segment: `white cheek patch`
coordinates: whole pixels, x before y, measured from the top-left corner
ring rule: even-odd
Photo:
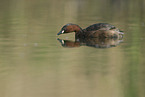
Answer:
[[[64,44],[64,40],[62,40],[62,44]]]
[[[63,34],[64,33],[64,29],[61,33]]]

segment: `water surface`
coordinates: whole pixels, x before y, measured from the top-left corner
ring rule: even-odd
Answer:
[[[73,0],[26,0],[10,0],[6,1],[2,0],[0,4],[0,91],[1,97],[71,97],[145,97],[145,79],[144,75],[145,71],[145,59],[144,61],[145,54],[144,50],[145,34],[144,35],[145,29],[145,0]],[[58,36],[55,35],[61,28],[64,25],[68,23],[75,23],[79,25],[83,28],[95,23],[99,23],[100,22],[105,22],[114,25],[124,31],[125,34],[122,42],[112,47],[106,48],[97,48],[84,45],[77,47],[63,47],[57,39],[69,40],[74,41],[74,33]]]

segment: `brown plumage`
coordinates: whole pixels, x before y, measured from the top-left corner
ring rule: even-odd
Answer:
[[[83,29],[79,26],[75,24],[71,24],[71,23],[69,24],[65,24],[67,25],[63,26],[61,30],[57,35],[68,33],[73,32],[75,32],[75,37],[78,38],[114,38],[123,37],[123,35],[124,33],[114,26],[110,24],[106,23],[100,23],[94,24],[84,29]]]

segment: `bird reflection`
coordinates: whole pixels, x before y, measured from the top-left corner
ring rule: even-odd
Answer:
[[[63,47],[67,47],[72,48],[76,47],[85,46],[99,48],[108,48],[115,47],[124,40],[116,38],[91,38],[81,39],[77,39],[74,41],[68,40],[58,39],[60,38],[56,39],[60,42]]]

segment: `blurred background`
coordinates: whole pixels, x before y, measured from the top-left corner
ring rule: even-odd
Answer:
[[[145,59],[144,61],[145,53],[145,5],[145,0],[0,0],[0,93],[1,97],[145,97]],[[84,46],[73,48],[63,48],[57,39],[56,33],[59,32],[62,26],[68,23],[74,23],[79,25],[83,28],[95,23],[99,23],[102,22],[109,23],[124,31],[124,35],[123,42],[115,47],[103,49]],[[58,38],[74,40],[74,33],[59,36]]]

